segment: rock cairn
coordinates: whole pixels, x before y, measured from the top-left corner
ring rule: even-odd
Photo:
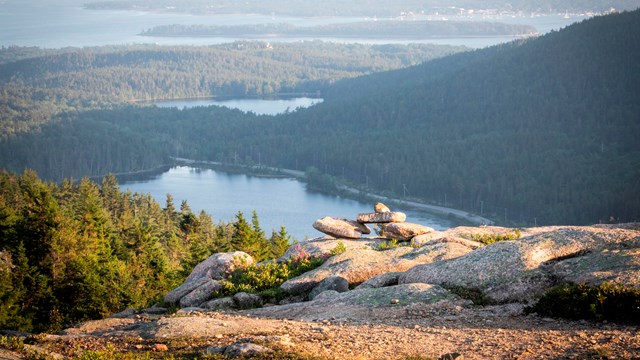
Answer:
[[[435,230],[423,225],[406,222],[406,214],[399,212],[394,212],[381,202],[374,205],[374,212],[358,214],[356,220],[352,220],[340,218],[326,217],[316,220],[313,225],[316,230],[333,237],[340,238],[357,239],[361,238],[363,234],[370,234],[371,231],[367,224],[373,224],[378,227],[380,235],[385,238],[400,241],[409,241],[416,236],[432,232]]]

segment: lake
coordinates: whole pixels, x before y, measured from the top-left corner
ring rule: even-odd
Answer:
[[[79,47],[109,45],[147,44],[152,43],[164,45],[210,45],[235,41],[238,38],[178,38],[144,37],[137,35],[142,31],[155,26],[176,24],[189,25],[237,25],[271,23],[284,23],[307,26],[359,21],[366,20],[361,17],[329,17],[309,18],[252,14],[215,15],[174,14],[130,11],[88,10],[81,7],[87,0],[0,0],[0,46],[35,46],[47,48]],[[417,41],[409,40],[319,38],[323,40],[351,43],[357,42],[375,44],[388,43],[428,43],[464,45],[475,48],[486,47],[515,39],[508,36],[503,37],[453,38],[431,39]],[[540,33],[545,33],[553,29],[558,29],[585,18],[585,16],[573,16],[567,19],[561,14],[533,17],[502,17],[487,19],[480,17],[451,18],[448,20],[491,21],[513,23],[520,23],[536,27]],[[268,39],[272,41],[296,41],[309,40],[313,38],[290,38],[286,39]]]
[[[294,111],[299,108],[305,108],[324,101],[320,98],[298,97],[295,98],[244,98],[223,100],[213,99],[193,99],[171,100],[152,102],[151,104],[161,107],[173,107],[182,109],[200,106],[207,106],[214,105],[237,109],[246,112],[252,112],[259,115],[276,115],[290,111]]]
[[[355,219],[358,213],[373,212],[373,205],[345,198],[307,191],[304,183],[293,179],[262,177],[228,173],[222,171],[185,166],[177,166],[159,175],[136,181],[122,182],[120,186],[123,190],[128,189],[140,193],[150,193],[163,207],[166,202],[166,193],[172,193],[175,205],[178,209],[183,199],[187,200],[192,210],[197,213],[203,210],[212,216],[216,223],[220,221],[231,222],[238,211],[242,211],[249,220],[253,210],[257,211],[261,226],[267,235],[283,226],[297,241],[324,235],[311,227],[314,221],[325,216],[340,217]],[[407,213],[407,221],[422,224],[440,230],[458,225],[451,220],[426,213],[393,208]]]

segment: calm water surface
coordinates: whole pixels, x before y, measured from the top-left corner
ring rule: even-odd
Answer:
[[[311,227],[314,221],[325,216],[342,217],[354,219],[358,213],[372,212],[372,205],[344,198],[306,191],[305,184],[293,179],[257,177],[240,174],[233,174],[207,169],[182,166],[175,167],[160,175],[141,181],[124,182],[120,185],[122,189],[140,193],[149,193],[164,206],[167,192],[174,196],[174,204],[178,209],[183,199],[187,200],[192,210],[197,213],[203,209],[214,218],[214,222],[224,221],[228,222],[233,221],[236,213],[241,210],[249,220],[253,210],[257,211],[261,226],[267,234],[283,225],[296,240],[303,240],[307,237],[311,238],[323,235]],[[422,224],[438,229],[445,229],[456,225],[448,219],[440,218],[430,214],[411,211],[407,211],[407,221]]]
[[[173,100],[153,102],[152,104],[161,107],[174,107],[182,109],[200,106],[207,106],[214,105],[238,109],[245,112],[252,112],[259,115],[276,115],[290,111],[294,111],[299,108],[305,108],[324,101],[319,98],[297,97],[299,98],[273,99],[267,99],[251,98],[223,100],[207,99],[193,99]]]

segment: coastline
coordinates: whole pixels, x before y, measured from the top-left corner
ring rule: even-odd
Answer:
[[[384,202],[388,204],[395,204],[411,210],[421,211],[448,217],[452,216],[463,220],[475,225],[495,225],[494,221],[476,214],[457,209],[410,200],[397,199],[370,192],[366,192],[354,187],[348,186],[342,183],[338,182],[335,187],[339,192],[338,194],[334,193],[331,195],[344,195],[351,198],[358,199],[364,199]],[[246,165],[231,165],[213,161],[199,161],[191,159],[179,158],[173,158],[176,165],[203,165],[215,167],[221,170],[227,170],[230,168],[243,169],[242,173],[254,175],[280,177],[284,175],[306,182],[306,177],[304,171],[263,166],[258,167]],[[258,174],[245,171],[247,170],[257,170]]]

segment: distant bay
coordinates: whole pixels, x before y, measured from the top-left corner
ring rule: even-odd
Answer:
[[[0,46],[36,46],[46,48],[81,47],[109,45],[126,45],[146,43],[154,43],[162,45],[209,45],[232,42],[240,39],[232,37],[221,37],[207,38],[189,37],[183,38],[143,37],[138,35],[143,31],[158,26],[175,24],[188,25],[214,25],[218,26],[285,23],[302,26],[325,25],[362,21],[364,17],[327,17],[309,18],[251,14],[215,15],[197,15],[115,10],[92,10],[83,8],[84,0],[65,0],[55,1],[29,0],[0,0]],[[316,39],[346,43],[393,44],[422,43],[464,45],[474,48],[486,47],[513,40],[512,36],[483,37],[438,38],[415,41],[411,39],[370,39],[327,37],[300,37],[281,39],[269,39],[269,41],[300,41]],[[541,34],[558,29],[585,18],[587,16],[573,16],[566,18],[561,13],[552,15],[484,18],[480,17],[451,18],[448,20],[473,21],[487,21],[534,26]]]

